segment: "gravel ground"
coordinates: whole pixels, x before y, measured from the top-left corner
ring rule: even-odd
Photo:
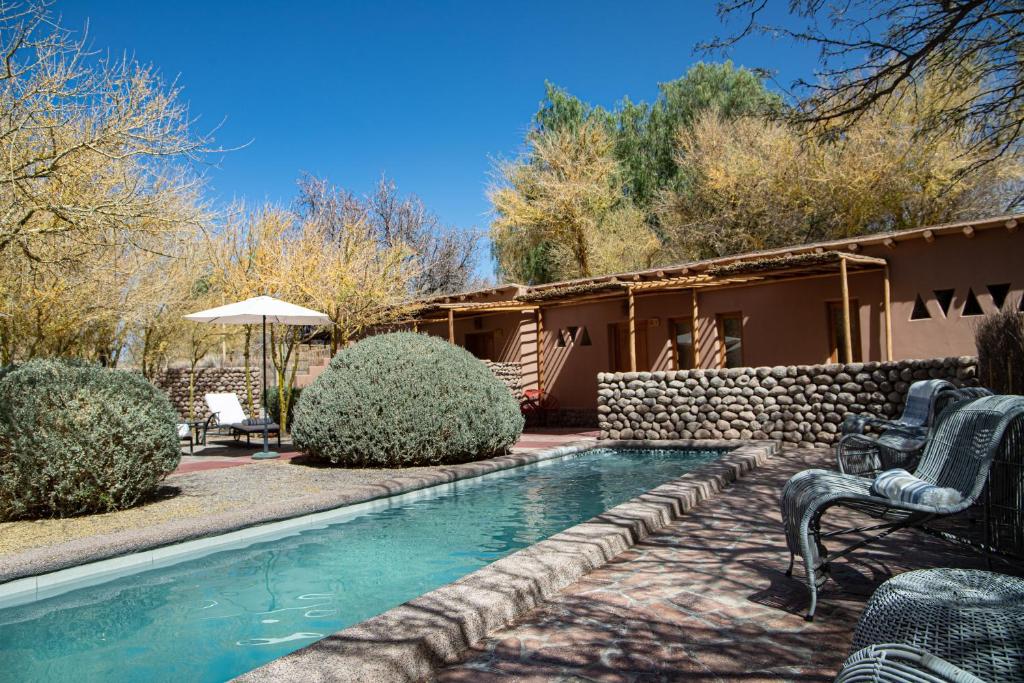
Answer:
[[[257,507],[269,501],[277,502],[335,492],[341,489],[434,472],[443,467],[415,467],[399,469],[344,469],[311,467],[294,462],[269,462],[173,476],[166,479],[155,500],[145,505],[121,511],[75,518],[34,520],[0,523],[0,555],[17,553],[36,548],[55,545],[91,536],[145,528],[169,521],[193,518]]]

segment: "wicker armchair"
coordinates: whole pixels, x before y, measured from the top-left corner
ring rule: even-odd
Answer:
[[[985,681],[1024,682],[1024,579],[997,573],[970,569],[934,568],[903,573],[883,583],[868,601],[855,629],[852,646],[854,651],[874,645],[896,642],[917,648]]]
[[[896,683],[988,683],[982,679],[967,672],[944,660],[916,647],[903,644],[888,643],[869,646],[856,652],[847,659],[834,683],[874,683],[881,681]]]
[[[842,435],[836,447],[837,466],[841,473],[869,476],[891,468],[913,469],[923,451],[929,430],[936,416],[947,406],[954,402],[992,394],[985,388],[957,388],[947,380],[933,379],[916,382],[910,386],[904,411],[899,420],[889,420],[861,414],[849,415],[840,427]],[[869,427],[881,433],[876,437],[864,433]]]
[[[806,618],[812,620],[816,606],[818,585],[826,580],[829,569],[829,562],[900,529],[922,525],[936,518],[961,512],[973,505],[983,491],[993,457],[1008,432],[1018,436],[1024,429],[1024,396],[990,396],[950,405],[940,416],[929,438],[915,476],[928,483],[960,492],[962,499],[957,505],[938,507],[896,501],[871,494],[872,479],[818,469],[806,470],[793,476],[783,488],[781,507],[787,542],[791,555],[787,576],[791,577],[796,555],[804,559],[810,603]],[[823,533],[820,528],[821,518],[828,509],[836,506],[848,507],[878,519],[881,523]],[[880,532],[857,542],[839,552],[830,554],[822,543],[824,539],[857,532]]]

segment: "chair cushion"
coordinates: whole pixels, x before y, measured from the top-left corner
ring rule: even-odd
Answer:
[[[176,426],[178,436],[182,439],[190,438],[191,432],[191,428],[189,424],[185,423],[177,423]]]
[[[871,487],[871,493],[894,501],[934,507],[947,507],[959,504],[962,500],[962,495],[957,489],[937,487],[922,480],[905,470],[897,468],[880,473],[874,481]]]

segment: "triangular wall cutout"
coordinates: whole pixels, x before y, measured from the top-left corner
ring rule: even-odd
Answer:
[[[580,335],[580,346],[591,346],[592,344],[588,331],[586,327],[582,327],[582,331]]]
[[[948,316],[949,311],[952,303],[955,291],[954,289],[944,289],[940,290],[934,290],[934,294],[937,302],[944,316]]]
[[[568,336],[569,340],[575,342],[577,339],[579,331],[579,326],[571,326],[567,328],[568,332]]]
[[[1010,290],[1010,283],[1003,283],[999,284],[991,284],[986,286],[992,298],[994,304],[997,309],[1002,309]]]
[[[560,348],[564,348],[566,345],[566,333],[564,329],[558,329],[558,333],[556,343],[556,347]]]
[[[963,317],[983,315],[983,311],[972,289],[969,289],[961,315]]]
[[[913,320],[922,320],[931,318],[926,306],[920,295],[917,295],[910,319]]]

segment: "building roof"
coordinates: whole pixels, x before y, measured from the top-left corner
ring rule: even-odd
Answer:
[[[1016,230],[1019,223],[1024,222],[1024,214],[1008,214],[988,218],[867,235],[752,252],[635,271],[528,286],[513,283],[452,295],[434,297],[421,301],[424,313],[445,309],[470,312],[495,307],[499,302],[486,302],[487,306],[479,306],[479,298],[500,293],[512,295],[505,302],[538,305],[545,302],[568,301],[591,296],[610,295],[631,289],[636,291],[708,287],[776,279],[798,273],[833,272],[840,259],[845,259],[848,267],[855,269],[883,267],[886,261],[857,253],[864,247],[879,245],[894,247],[899,242],[921,239],[932,241],[939,236],[957,233],[970,237],[979,231],[996,228]]]

